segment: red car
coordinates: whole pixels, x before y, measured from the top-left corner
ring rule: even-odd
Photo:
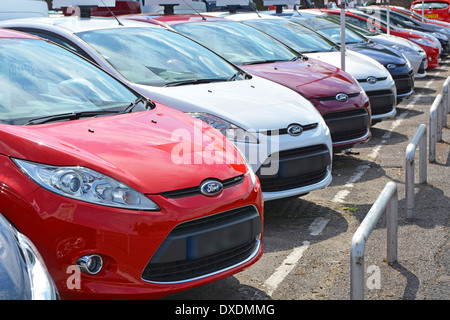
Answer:
[[[422,10],[425,18],[434,19],[441,21],[450,22],[450,0],[418,0],[413,2],[412,3],[410,9],[418,14],[422,14]],[[423,1],[423,6],[422,4]]]
[[[0,211],[22,233],[33,241],[45,261],[62,299],[157,298],[227,277],[255,263],[262,256],[263,202],[259,181],[234,145],[218,131],[198,120],[173,109],[145,99],[83,58],[40,38],[17,32],[0,30],[0,81],[2,88],[0,99]],[[178,157],[183,157],[182,164],[176,164]]]
[[[369,98],[356,80],[347,73],[331,65],[312,58],[307,58],[299,54],[273,38],[253,28],[237,22],[221,18],[210,17],[195,15],[166,15],[162,16],[140,15],[125,16],[128,19],[148,22],[172,27],[182,34],[194,39],[249,73],[268,79],[283,85],[297,92],[310,101],[322,115],[330,129],[334,152],[347,149],[358,143],[367,142],[370,138],[371,112]],[[388,101],[389,112],[395,111],[395,90],[389,97],[382,97]],[[190,30],[186,31],[191,28],[205,28],[202,33]],[[211,43],[205,38],[214,39]],[[227,39],[226,45],[222,40]]]
[[[414,12],[414,11],[397,6],[390,6],[390,9],[397,12],[401,13],[417,20],[421,22],[422,20],[422,10],[420,10],[420,13]],[[445,27],[450,27],[450,26],[449,22],[441,21],[439,20],[426,18],[424,14],[424,22],[435,25],[439,25]],[[384,8],[387,6],[381,6],[380,7]]]
[[[408,32],[399,30],[395,30],[394,28],[390,28],[390,35],[401,37],[411,41],[422,47],[427,55],[428,65],[427,69],[431,69],[435,68],[439,66],[439,48],[426,38],[416,34],[412,32]],[[387,26],[384,22],[371,18],[362,12],[361,13],[347,10],[345,13],[346,15],[346,21],[350,22],[369,30],[375,31],[381,33],[387,33]],[[336,9],[322,9],[323,12],[325,12],[336,15],[340,15],[340,10]]]
[[[140,2],[135,0],[127,1],[117,0],[114,7],[108,7],[110,8],[102,7],[94,7],[90,9],[91,16],[101,16],[105,17],[112,16],[112,12],[116,15],[133,14],[137,14],[141,13],[141,7]],[[65,16],[70,16],[74,14],[70,9],[68,12],[67,7],[61,7],[62,11]]]

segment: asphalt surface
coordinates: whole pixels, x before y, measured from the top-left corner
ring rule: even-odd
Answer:
[[[265,208],[264,244],[265,252],[261,260],[249,268],[235,275],[208,285],[167,297],[166,300],[238,300],[242,301],[271,300],[350,300],[350,253],[352,237],[387,183],[394,182],[398,190],[398,261],[391,264],[386,263],[386,214],[382,216],[366,243],[364,260],[365,266],[364,300],[448,300],[450,296],[450,251],[449,234],[450,192],[450,122],[442,131],[442,141],[437,142],[435,163],[427,163],[427,183],[418,184],[418,149],[416,153],[416,176],[413,220],[406,219],[405,184],[405,150],[421,123],[427,125],[427,146],[429,131],[429,112],[436,95],[442,92],[443,83],[450,75],[450,59],[446,59],[440,67],[429,71],[427,77],[415,81],[415,94],[397,105],[397,116],[372,126],[372,138],[368,143],[356,146],[348,152],[335,155],[333,161],[333,182],[327,188],[313,192],[300,198],[266,203]]]

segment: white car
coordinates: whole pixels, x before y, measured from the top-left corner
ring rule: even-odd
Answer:
[[[243,13],[241,14],[226,15],[225,18],[243,23],[249,25],[270,35],[298,52],[330,64],[340,68],[341,66],[341,54],[339,49],[336,44],[327,39],[310,29],[290,20],[270,15],[259,15],[255,13]],[[395,116],[396,112],[396,90],[395,83],[391,75],[382,64],[370,57],[351,50],[346,50],[345,71],[356,79],[369,97],[372,111],[372,122],[375,123],[381,120]]]
[[[425,51],[418,45],[413,42],[403,38],[391,35],[383,34],[376,34],[378,35],[366,36],[374,42],[378,44],[387,46],[392,48],[402,53],[407,58],[411,65],[414,71],[414,78],[422,78],[426,77],[427,73],[426,71],[427,67],[427,56]]]
[[[169,29],[146,23],[124,20],[120,24],[113,18],[102,18],[80,19],[76,17],[56,18],[51,17],[38,19],[24,19],[3,21],[0,26],[30,33],[49,39],[74,51],[99,65],[105,70],[143,95],[155,101],[191,114],[226,134],[246,157],[261,181],[264,201],[280,198],[298,196],[328,185],[331,181],[332,143],[329,129],[320,114],[310,102],[292,90],[270,81],[248,74],[199,44]]]

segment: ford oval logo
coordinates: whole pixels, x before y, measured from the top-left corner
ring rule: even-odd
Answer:
[[[301,134],[302,134],[303,130],[302,126],[298,124],[290,124],[287,129],[287,133],[292,136],[297,136]]]
[[[387,69],[395,69],[397,67],[396,64],[391,64],[393,63],[387,65]]]
[[[205,180],[200,186],[200,190],[203,195],[211,197],[220,194],[223,190],[223,185],[221,182],[214,180]]]
[[[371,77],[373,76],[367,78],[367,82],[371,84],[375,84],[377,81],[376,77]]]
[[[346,102],[348,99],[348,95],[344,93],[338,93],[336,96],[336,100],[342,102]]]

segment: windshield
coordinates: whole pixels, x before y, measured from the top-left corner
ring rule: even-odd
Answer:
[[[0,93],[0,123],[7,124],[23,125],[32,119],[67,113],[95,111],[95,112],[121,110],[137,99],[137,96],[117,81],[85,60],[62,48],[42,40],[28,39],[0,39],[0,85],[2,89]]]
[[[225,81],[233,77],[237,70],[234,66],[206,48],[179,34],[164,28],[128,28],[97,30],[76,34],[93,47],[121,74],[131,82],[144,85],[157,86],[163,86],[175,83],[192,83],[203,80],[212,81]]]
[[[316,31],[320,34],[328,38],[332,41],[339,44],[341,43],[341,28],[339,24],[335,23],[319,17],[311,18],[301,18],[293,17],[292,19]],[[345,32],[345,41],[347,44],[354,43],[359,43],[365,41],[365,38],[354,32],[346,27]]]
[[[213,22],[206,22],[177,24],[172,26],[177,31],[190,37],[206,46],[234,64],[240,65],[280,61],[289,61],[295,59],[297,54],[273,38],[253,28],[237,22],[229,21],[215,21]]]
[[[243,21],[244,23],[264,32],[270,35],[297,51],[301,53],[336,51],[336,44],[335,44],[309,29],[292,21],[279,19],[273,20],[260,19],[256,20]]]

